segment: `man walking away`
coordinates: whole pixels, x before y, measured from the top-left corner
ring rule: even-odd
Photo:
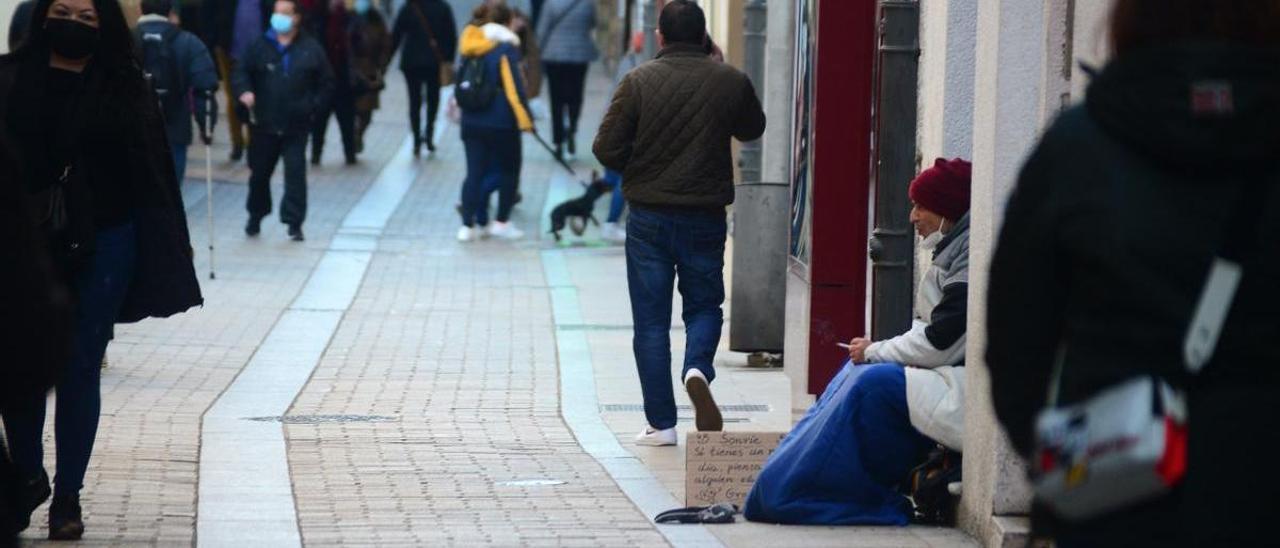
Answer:
[[[261,219],[271,212],[270,180],[278,161],[283,157],[285,181],[285,190],[280,209],[280,219],[288,227],[288,235],[295,241],[303,241],[302,225],[306,215],[306,141],[314,120],[331,97],[334,77],[323,48],[310,36],[300,33],[301,14],[296,0],[276,0],[268,32],[249,46],[233,74],[233,89],[240,102],[252,112],[252,138],[248,155],[251,172],[247,205],[249,219],[245,229],[246,235],[255,236],[260,232]]]
[[[683,299],[686,347],[682,378],[694,407],[699,431],[721,430],[722,418],[708,387],[715,375],[712,361],[722,333],[724,292],[723,269],[727,227],[725,209],[735,198],[730,140],[750,141],[762,136],[766,118],[752,84],[742,72],[711,59],[705,51],[705,17],[701,9],[689,0],[672,0],[660,12],[658,41],[661,49],[656,59],[631,71],[619,85],[594,143],[594,154],[606,168],[623,173],[623,191],[632,208],[627,227],[626,257],[634,328],[633,348],[641,382],[648,426],[637,438],[637,445],[676,445],[676,408],[671,381],[670,322],[674,287],[678,287]]]
[[[234,70],[251,44],[259,40],[268,27],[268,22],[274,5],[272,0],[203,0],[201,7],[201,27],[207,47],[213,52],[220,76],[226,84],[228,129],[232,146],[231,161],[242,160],[247,142],[247,120],[242,119],[242,110],[233,106],[238,104],[231,83]]]
[[[440,66],[452,63],[457,52],[457,25],[449,3],[439,0],[407,0],[398,13],[394,22],[392,40],[392,52],[404,45],[401,55],[400,65],[409,89],[409,116],[414,144],[414,155],[418,156],[424,142],[429,152],[436,150],[433,138],[435,124],[440,104]],[[424,86],[426,91],[426,124],[424,129],[421,118]]]
[[[166,132],[172,152],[177,179],[180,183],[185,175],[189,147],[192,143],[192,113],[200,129],[201,140],[206,144],[211,143],[212,123],[216,118],[216,104],[213,98],[219,83],[215,66],[204,44],[194,35],[177,27],[169,19],[173,9],[172,0],[142,0],[141,5],[142,16],[139,20],[135,33],[144,70],[159,99],[166,123]]]

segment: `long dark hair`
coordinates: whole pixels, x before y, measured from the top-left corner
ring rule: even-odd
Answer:
[[[1120,55],[1133,50],[1179,42],[1217,42],[1256,47],[1280,47],[1280,0],[1117,0],[1111,13],[1109,35],[1113,53]]]
[[[137,62],[134,49],[133,38],[118,0],[91,0],[98,15],[99,25],[99,37],[98,48],[93,57],[93,63],[112,68],[137,67]],[[45,25],[48,12],[54,0],[37,0],[32,12],[28,33],[24,41],[15,51],[15,55],[25,59],[37,58],[47,60],[50,49]]]

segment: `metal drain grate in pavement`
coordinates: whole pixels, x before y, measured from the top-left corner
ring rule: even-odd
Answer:
[[[365,422],[392,422],[397,421],[396,417],[372,415],[295,415],[287,416],[251,417],[246,419],[259,422],[279,422],[287,424],[319,424]]]
[[[722,413],[766,413],[771,410],[771,406],[760,404],[730,404],[726,405],[721,405],[720,409]],[[644,412],[643,404],[601,404],[599,407],[601,412]],[[693,411],[692,406],[686,405],[677,405],[678,411]]]

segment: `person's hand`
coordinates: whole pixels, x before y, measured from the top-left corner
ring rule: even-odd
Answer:
[[[200,127],[200,138],[202,142],[206,145],[211,145],[213,141],[213,137],[210,131],[203,127]]]
[[[239,101],[248,108],[253,109],[255,102],[255,96],[253,92],[245,92],[239,96]]]
[[[866,338],[855,338],[849,342],[849,356],[854,363],[862,363],[866,362],[866,351],[873,341]]]

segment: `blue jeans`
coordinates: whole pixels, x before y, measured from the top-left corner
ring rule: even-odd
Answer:
[[[188,145],[170,142],[173,161],[178,183],[184,182],[188,157]]]
[[[622,192],[622,174],[611,170],[606,170],[603,179],[613,188],[610,207],[606,222],[615,223],[620,220],[625,207],[625,199]]]
[[[80,491],[96,437],[101,409],[100,384],[101,364],[114,324],[133,278],[137,249],[135,226],[129,223],[121,226],[98,230],[96,248],[90,264],[77,274],[75,281],[77,304],[72,357],[64,374],[55,387],[56,399],[55,441],[57,458],[54,495],[74,495]],[[25,405],[17,407],[5,415],[4,420],[14,465],[24,478],[38,477],[43,467],[43,449],[42,440],[46,409],[45,394],[39,394]]]
[[[660,211],[634,206],[627,225],[626,251],[628,282],[634,326],[633,348],[642,388],[646,416],[651,427],[663,430],[676,425],[676,408],[671,376],[670,332],[674,290],[677,286],[683,300],[683,317],[686,333],[686,348],[682,375],[690,369],[699,369],[710,382],[715,376],[713,361],[720,339],[723,321],[722,305],[725,298],[723,277],[724,253],[727,231],[725,216],[705,213]]]
[[[518,130],[495,129],[469,126],[463,126],[461,131],[467,162],[467,173],[463,184],[461,200],[463,226],[487,226],[489,219],[489,196],[495,186],[499,193],[499,205],[496,217],[497,222],[507,222],[515,202],[519,172],[522,160],[521,135]]]

